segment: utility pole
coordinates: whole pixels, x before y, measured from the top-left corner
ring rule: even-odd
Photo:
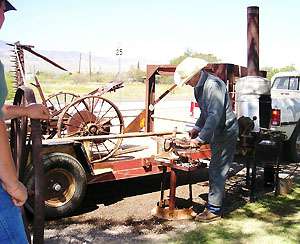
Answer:
[[[90,82],[91,80],[92,73],[91,66],[92,65],[91,62],[92,62],[91,59],[91,52],[89,52],[89,70]]]
[[[82,54],[80,52],[79,61],[79,67],[78,72],[80,75],[81,71],[81,62]]]
[[[121,57],[123,54],[123,49],[121,48],[117,48],[116,51],[116,56],[118,56],[118,75],[117,75],[119,78],[120,80],[121,68]]]

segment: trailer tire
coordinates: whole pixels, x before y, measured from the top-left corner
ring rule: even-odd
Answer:
[[[45,189],[44,193],[45,199],[45,218],[56,218],[68,215],[78,208],[85,196],[87,182],[85,170],[76,158],[64,153],[51,153],[43,156],[42,161],[44,168],[45,179],[44,184]],[[25,172],[24,182],[29,192],[29,197],[25,205],[25,206],[32,214],[34,211],[34,189],[34,173],[32,165],[29,170]]]
[[[293,132],[288,144],[289,149],[290,153],[289,156],[289,160],[296,163],[300,162],[300,124],[298,123]]]

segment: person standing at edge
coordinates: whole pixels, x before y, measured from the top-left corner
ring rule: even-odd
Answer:
[[[7,89],[4,72],[3,64],[0,61],[0,243],[11,244],[19,244],[28,243],[27,240],[21,215],[20,207],[27,201],[27,190],[23,184],[18,179],[16,169],[12,158],[7,131],[6,128],[5,120],[23,116],[27,116],[36,119],[49,119],[49,113],[46,107],[39,104],[31,104],[26,107],[20,107],[12,105],[4,105],[7,94]],[[5,19],[4,13],[11,10],[17,10],[6,0],[0,0],[0,29]]]
[[[189,133],[191,140],[190,145],[193,147],[198,147],[206,143],[210,144],[212,154],[209,166],[209,185],[208,202],[204,211],[196,216],[195,220],[203,222],[210,222],[221,218],[222,208],[222,202],[224,195],[224,190],[226,177],[233,160],[235,152],[238,133],[238,124],[236,116],[232,110],[230,99],[227,91],[225,82],[209,73],[203,69],[207,64],[203,59],[188,57],[181,62],[177,67],[174,74],[174,82],[179,86],[186,84],[194,87],[194,95],[201,111],[201,113],[193,128]]]

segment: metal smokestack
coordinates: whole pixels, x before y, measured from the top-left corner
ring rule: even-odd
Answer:
[[[247,7],[247,60],[248,76],[259,76],[260,72],[259,71],[259,7],[255,6],[249,6],[251,7]]]

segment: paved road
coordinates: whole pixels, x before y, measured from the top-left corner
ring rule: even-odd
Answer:
[[[194,120],[190,115],[189,109],[190,109],[190,100],[182,100],[178,101],[176,100],[174,101],[162,101],[155,106],[155,110],[154,116],[162,119],[155,119],[155,131],[172,130],[176,126],[179,131],[184,131],[187,123],[183,123],[172,121],[171,120],[179,120],[188,122],[192,125]],[[144,102],[123,102],[119,103],[115,103],[122,112],[123,116],[133,116],[138,114],[145,106]],[[129,123],[133,119],[132,117],[125,120],[125,125]],[[170,120],[165,120],[169,118]]]

